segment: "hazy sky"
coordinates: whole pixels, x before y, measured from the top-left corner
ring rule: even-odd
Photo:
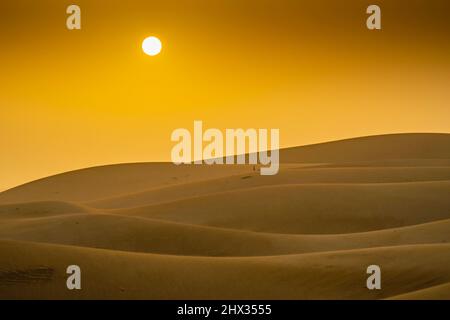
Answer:
[[[110,0],[38,1],[6,0],[0,2],[0,190],[44,176],[79,168],[112,163],[170,160],[170,132],[179,127],[191,128],[194,120],[203,120],[205,127],[228,128],[280,128],[280,144],[284,147],[366,135],[400,132],[450,132],[450,2],[446,0],[376,1],[382,10],[382,31],[369,31],[366,27],[366,8],[372,1],[228,0],[141,0],[114,1]],[[77,3],[82,9],[82,30],[66,30],[66,6]],[[154,35],[163,41],[163,53],[154,57],[146,56],[141,49],[142,39]]]

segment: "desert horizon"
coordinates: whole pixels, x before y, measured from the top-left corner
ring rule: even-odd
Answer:
[[[137,163],[95,167],[73,171],[37,180],[0,193],[0,298],[8,299],[449,299],[450,271],[450,159],[450,134],[412,133],[361,137],[280,150],[280,172],[274,176],[260,176],[253,165],[175,165],[171,163]],[[66,290],[66,265],[77,264],[83,271],[82,290]],[[382,269],[383,286],[381,290],[368,290],[365,286],[367,265],[378,264]]]
[[[411,135],[427,135],[431,134],[438,135],[445,135],[450,134],[450,132],[393,132],[391,133],[366,135],[355,137],[347,137],[334,140],[329,140],[305,144],[306,145],[288,146],[284,146],[279,149],[281,151],[285,151],[302,147],[306,147],[311,148],[311,147],[325,145],[331,143],[343,141],[351,141],[355,139],[362,139],[380,136]],[[60,172],[55,172],[35,179],[27,180],[12,186],[0,188],[0,193],[4,192],[35,181],[66,173],[100,167],[112,166],[117,165],[134,164],[157,163],[172,163],[169,156],[166,160],[148,161],[134,161],[128,162],[106,163],[93,165],[88,167],[76,168]],[[246,156],[248,159],[248,152]],[[236,157],[237,153],[233,156]],[[203,157],[202,160],[206,160]]]

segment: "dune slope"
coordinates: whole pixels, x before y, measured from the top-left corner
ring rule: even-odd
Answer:
[[[425,182],[390,184],[344,184],[286,185],[254,188],[236,191],[213,194],[144,207],[116,210],[112,211],[118,214],[141,216],[183,223],[195,224],[263,232],[317,234],[361,232],[404,226],[450,218],[450,199],[448,195],[450,188],[450,182]]]
[[[163,202],[167,202],[228,191],[235,191],[258,187],[294,184],[330,184],[334,183],[341,184],[391,183],[404,182],[450,181],[450,167],[425,167],[421,166],[415,167],[337,167],[304,167],[296,165],[286,165],[281,167],[280,171],[277,175],[269,177],[259,175],[259,173],[242,174],[196,182],[173,185],[150,189],[145,191],[98,200],[86,203],[86,205],[99,208],[128,208],[149,205]]]
[[[6,239],[68,245],[82,247],[101,248],[113,250],[193,256],[213,256],[230,257],[263,256],[305,253],[414,244],[431,244],[450,243],[450,219],[412,226],[369,232],[329,235],[295,235],[254,232],[176,223],[158,220],[135,217],[106,214],[94,214],[90,213],[56,216],[32,219],[24,219],[0,221],[0,234]]]
[[[326,299],[345,298],[364,299],[385,298],[450,282],[450,244],[390,247],[309,254],[246,258],[207,258],[128,253],[115,251],[9,241],[0,241],[0,251],[6,254],[0,255],[0,298],[69,298],[102,299],[106,298],[177,299],[309,299],[319,298]],[[371,291],[364,288],[366,266],[370,265],[376,260],[382,267],[385,286],[382,291]],[[65,288],[65,269],[75,261],[84,269],[82,291],[70,291]]]

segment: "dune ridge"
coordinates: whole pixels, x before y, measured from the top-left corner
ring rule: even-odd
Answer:
[[[179,185],[170,185],[125,195],[102,199],[86,203],[86,205],[102,209],[115,208],[128,208],[178,200],[221,192],[243,190],[260,186],[273,186],[291,184],[364,184],[376,183],[450,181],[450,167],[404,167],[358,168],[300,167],[296,165],[292,166],[282,166],[280,172],[275,176],[269,179],[256,173],[248,174],[243,174],[197,182],[192,182]]]
[[[263,256],[304,253],[414,244],[450,243],[450,219],[436,221],[411,226],[358,233],[317,235],[303,234],[280,234],[255,232],[171,222],[146,218],[108,214],[71,214],[67,215],[9,221],[0,225],[0,231],[4,238],[22,241],[59,244],[115,250],[193,256],[230,257]]]
[[[450,265],[450,134],[394,134],[350,139],[280,150],[281,168],[277,176],[261,176],[255,166],[178,166],[168,163],[143,163],[103,166],[69,172],[31,182],[0,193],[0,299],[13,299],[251,299],[449,299]],[[70,291],[65,288],[65,267],[76,263],[83,269],[83,291]],[[366,266],[377,263],[382,268],[383,290],[366,290]]]
[[[117,214],[142,216],[183,223],[277,233],[306,233],[313,234],[336,233],[347,233],[391,228],[449,218],[450,199],[447,197],[450,186],[449,181],[393,184],[346,184],[286,185],[266,186],[234,191],[229,191],[136,208],[111,210]],[[329,224],[323,224],[323,219],[328,220]],[[386,201],[380,203],[380,197]],[[412,216],[408,210],[415,213]]]

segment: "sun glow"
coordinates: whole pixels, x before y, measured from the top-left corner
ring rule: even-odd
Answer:
[[[161,42],[158,38],[151,36],[152,37],[148,37],[143,41],[142,46],[143,51],[148,55],[153,56],[158,55],[161,51],[162,47],[162,43]]]

